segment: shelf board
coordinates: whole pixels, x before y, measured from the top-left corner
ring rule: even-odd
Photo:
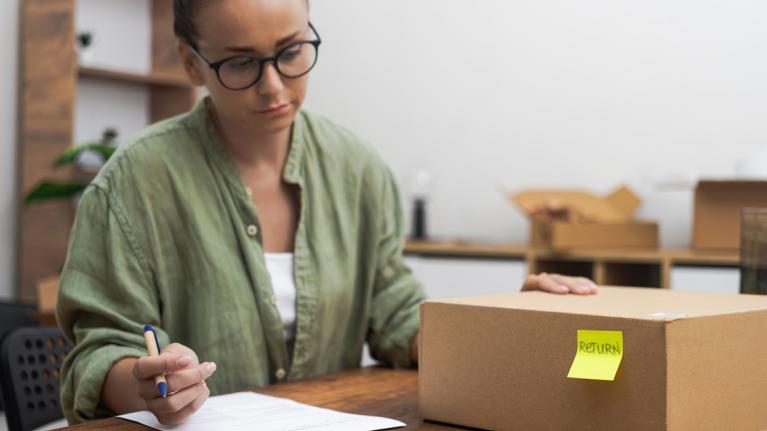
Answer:
[[[79,66],[79,76],[106,79],[130,83],[152,85],[181,88],[193,88],[193,86],[186,77],[180,75],[154,72],[147,74],[143,74],[110,69],[83,66]]]
[[[729,250],[717,250],[683,249],[677,250],[669,250],[668,252],[673,264],[682,265],[703,265],[726,266],[736,266],[740,265],[740,251],[735,249]]]
[[[509,244],[500,244],[472,243],[460,241],[415,241],[411,240],[407,242],[404,252],[410,254],[418,254],[434,256],[459,257],[496,258],[524,259],[529,250],[528,247],[524,246]]]
[[[513,259],[522,259],[574,261],[587,261],[611,263],[662,264],[667,261],[670,265],[731,266],[738,266],[740,259],[738,250],[703,251],[691,249],[592,249],[557,251],[544,248],[513,244],[488,244],[457,241],[408,241],[404,250],[406,254],[422,255],[440,257],[504,258]]]

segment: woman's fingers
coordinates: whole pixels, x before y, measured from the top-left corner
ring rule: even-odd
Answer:
[[[197,366],[177,371],[166,375],[166,379],[168,386],[168,393],[172,395],[196,384],[202,383],[214,373],[216,369],[215,363],[207,362]],[[160,397],[160,395],[153,378],[145,379],[139,381],[139,396],[146,400],[151,400]]]
[[[170,373],[190,366],[193,362],[193,358],[189,356],[163,352],[160,356],[147,356],[139,358],[136,362],[133,368],[133,374],[136,379],[140,380],[152,378],[156,375]]]
[[[177,424],[182,422],[201,407],[210,394],[205,381],[216,371],[216,365],[210,361],[199,365],[197,356],[194,351],[178,343],[168,344],[159,356],[148,356],[140,358],[135,362],[132,372],[138,383],[138,394],[146,403],[147,408],[164,424]],[[158,375],[164,375],[167,382],[168,396],[162,399],[153,379]]]
[[[596,283],[590,279],[585,277],[578,277],[585,286],[589,288],[589,292],[590,294],[594,294],[598,293],[598,287]]]
[[[590,280],[584,277],[574,277],[564,276],[557,274],[550,274],[549,276],[557,283],[567,287],[571,293],[588,295],[597,292],[597,285]]]
[[[539,290],[551,293],[562,294],[572,293],[585,295],[592,294],[596,294],[598,290],[597,285],[592,281],[584,277],[574,277],[564,276],[557,274],[540,273],[536,275],[529,275],[522,290],[524,291],[535,290]]]
[[[190,416],[202,407],[204,403],[209,397],[210,393],[208,387],[203,382],[202,387],[201,394],[191,402],[177,412],[157,416],[159,422],[165,425],[174,425],[182,423]]]
[[[159,419],[165,416],[179,412],[207,391],[207,386],[203,383],[199,383],[174,394],[170,395],[166,398],[156,398],[147,401],[147,408]]]
[[[570,292],[569,288],[558,283],[545,273],[541,273],[541,274],[529,276],[523,290],[539,290],[551,293],[564,294]]]
[[[166,376],[166,378],[168,385],[168,392],[171,394],[182,390],[193,385],[204,382],[208,378],[212,376],[216,369],[216,364],[212,362],[207,362],[195,367],[179,371]]]
[[[200,365],[196,354],[193,350],[186,346],[182,344],[178,343],[171,343],[162,348],[162,353],[171,353],[176,354],[180,356],[190,356],[192,359],[192,365]]]

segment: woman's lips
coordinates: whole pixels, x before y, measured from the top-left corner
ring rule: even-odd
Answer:
[[[286,103],[284,104],[276,105],[261,111],[257,111],[262,115],[271,117],[284,115],[288,113],[290,109],[290,104]]]

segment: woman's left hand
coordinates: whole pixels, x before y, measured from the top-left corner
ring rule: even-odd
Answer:
[[[577,277],[565,276],[557,274],[541,273],[536,275],[529,275],[524,284],[521,291],[531,291],[538,290],[551,293],[562,294],[568,294],[570,293],[584,295],[596,294],[598,290],[597,285],[590,279],[583,277]]]

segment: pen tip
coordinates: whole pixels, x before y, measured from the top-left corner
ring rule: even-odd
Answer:
[[[157,385],[161,396],[164,398],[166,398],[167,394],[167,386],[165,382],[161,382]]]
[[[144,327],[144,332],[151,331],[153,331],[153,329],[151,325],[147,324],[145,324]]]

